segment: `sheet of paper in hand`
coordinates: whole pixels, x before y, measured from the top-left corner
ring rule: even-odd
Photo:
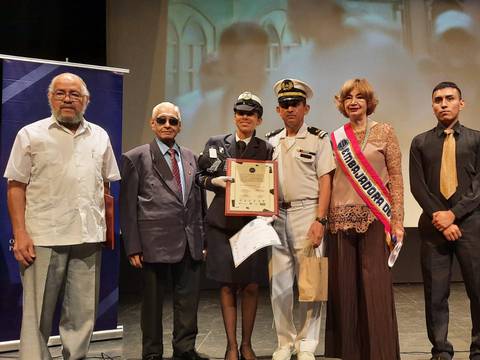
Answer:
[[[242,229],[229,239],[235,267],[237,267],[246,259],[256,251],[267,246],[276,246],[281,245],[280,240],[276,232],[271,225],[273,218],[256,218],[243,227]]]

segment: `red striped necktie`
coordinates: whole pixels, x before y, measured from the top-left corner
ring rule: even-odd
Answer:
[[[171,160],[172,169],[172,173],[174,177],[180,195],[183,200],[182,188],[181,184],[180,173],[177,161],[175,156],[176,150],[170,147],[169,151]]]

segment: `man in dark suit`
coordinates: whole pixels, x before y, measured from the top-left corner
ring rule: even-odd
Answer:
[[[412,142],[410,152],[410,183],[412,193],[424,211],[419,220],[419,230],[422,241],[421,250],[421,261],[424,284],[426,321],[429,340],[432,344],[432,360],[451,360],[454,354],[453,345],[447,340],[449,317],[448,302],[453,255],[458,258],[470,302],[472,325],[470,355],[470,360],[480,360],[480,165],[480,132],[466,127],[459,123],[459,114],[465,105],[461,92],[457,85],[451,82],[442,82],[435,87],[432,93],[432,108],[438,120],[436,127],[416,136]]]
[[[151,143],[139,146],[125,153],[122,158],[120,204],[120,221],[126,252],[132,265],[137,268],[142,268],[144,287],[141,318],[143,359],[162,359],[163,351],[162,305],[167,283],[167,276],[170,271],[173,285],[174,330],[172,343],[174,360],[205,360],[194,349],[197,332],[197,313],[199,298],[200,274],[203,255],[204,236],[203,217],[205,206],[203,191],[195,184],[196,158],[191,150],[181,147],[174,141],[181,128],[180,108],[173,104],[165,102],[154,107],[150,124],[156,137]]]

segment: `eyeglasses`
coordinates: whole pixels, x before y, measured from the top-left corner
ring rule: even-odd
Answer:
[[[179,124],[179,119],[178,119],[174,117],[166,117],[163,116],[155,118],[158,125],[165,125],[167,122],[168,120],[169,125],[174,126],[178,126]]]
[[[281,101],[279,102],[279,106],[284,109],[288,109],[290,107],[297,107],[300,103],[304,103],[303,102],[302,100],[295,100],[291,99],[293,100],[287,100]]]
[[[236,110],[235,113],[240,116],[252,116],[256,113],[254,111],[240,110]]]
[[[84,95],[76,91],[66,92],[61,90],[57,90],[53,92],[53,98],[56,100],[63,100],[68,96],[71,102],[77,102],[81,100]]]

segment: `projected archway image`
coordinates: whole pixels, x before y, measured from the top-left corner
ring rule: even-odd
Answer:
[[[308,82],[313,87],[314,95],[310,102],[311,110],[306,120],[309,124],[330,132],[346,121],[335,108],[333,96],[344,81],[353,77],[368,78],[378,93],[379,105],[372,119],[391,124],[399,136],[403,157],[404,182],[408,184],[407,158],[411,139],[418,133],[434,126],[436,122],[431,109],[431,90],[436,83],[445,80],[455,81],[462,89],[468,105],[462,115],[462,123],[475,128],[474,119],[478,106],[474,101],[479,93],[480,62],[478,36],[479,5],[474,1],[438,0],[423,1],[409,0],[323,0],[265,0],[248,7],[246,2],[233,0],[200,2],[169,0],[169,17],[166,95],[183,109],[183,130],[180,136],[182,141],[197,152],[201,151],[208,137],[233,130],[232,103],[241,92],[248,90],[258,94],[264,102],[263,124],[257,129],[260,136],[283,125],[275,111],[276,100],[271,86],[281,78],[297,78]],[[420,210],[406,187],[406,226],[415,226]]]

